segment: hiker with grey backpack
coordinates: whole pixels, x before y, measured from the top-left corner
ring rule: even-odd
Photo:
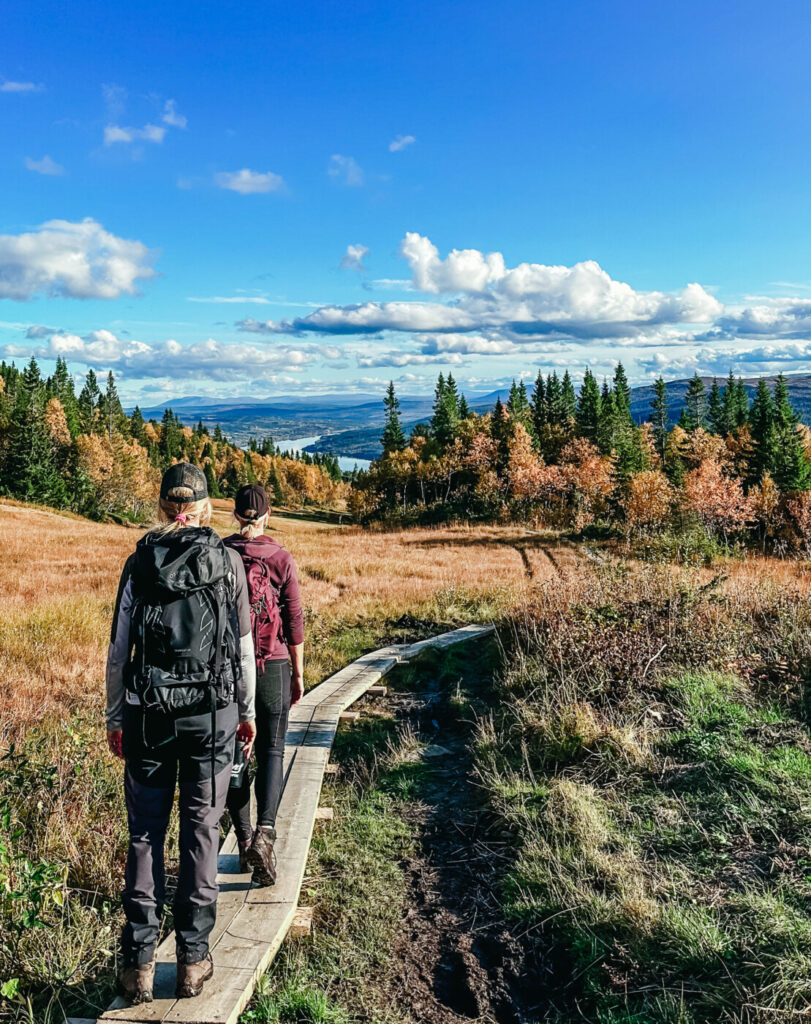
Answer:
[[[240,871],[251,872],[253,883],[263,886],[273,885],[276,880],[276,817],[282,791],[284,746],[290,708],[303,694],[303,617],[295,565],[291,554],[264,532],[269,516],[269,505],[264,488],[255,484],[242,487],[236,494],[234,515],[240,531],[224,539],[229,552],[237,553],[243,562],[247,583],[256,667],[256,738],[254,746],[256,761],[255,787],[257,810],[256,829],[251,827],[251,789],[245,764],[235,764],[235,784],[229,790],[227,804],[239,844]]]
[[[208,941],[216,919],[219,822],[224,810],[237,744],[248,757],[257,731],[254,723],[255,665],[248,589],[242,559],[209,526],[212,511],[204,472],[187,462],[168,468],[160,487],[161,524],[143,537],[124,566],[116,601],[107,665],[107,727],[110,750],[125,761],[125,792],[130,836],[123,899],[126,922],[122,934],[123,964],[118,978],[122,993],[132,1004],[152,1001],[156,951],[165,896],[164,847],[176,786],[179,790],[179,872],[173,908],[177,955],[177,997],[196,997],[215,970]]]

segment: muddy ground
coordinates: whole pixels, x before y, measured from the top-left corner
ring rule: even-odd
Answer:
[[[473,771],[470,745],[477,714],[486,713],[493,659],[477,656],[473,649],[464,669],[440,681],[437,671],[421,670],[415,683],[421,689],[389,693],[388,709],[403,725],[409,724],[428,745],[423,756],[429,769],[417,800],[407,812],[419,833],[418,851],[403,865],[408,881],[407,910],[393,948],[382,995],[385,1002],[414,1024],[459,1024],[473,1020],[501,1024],[527,1024],[545,1019],[554,969],[535,938],[520,927],[508,926],[500,909],[499,891],[510,856],[510,836],[495,825],[482,801]]]

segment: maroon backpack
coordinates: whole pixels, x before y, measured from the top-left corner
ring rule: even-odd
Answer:
[[[282,633],[282,622],[280,606],[280,593],[271,578],[268,560],[255,552],[257,547],[253,541],[238,535],[226,537],[225,544],[237,550],[242,559],[247,580],[255,658],[259,672],[264,670],[265,663],[276,648],[277,642]],[[248,550],[249,545],[253,547],[253,551]]]

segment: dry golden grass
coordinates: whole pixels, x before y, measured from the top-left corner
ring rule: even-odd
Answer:
[[[325,643],[353,626],[379,625],[406,616],[437,623],[434,631],[479,612],[495,615],[522,599],[531,587],[556,577],[555,564],[572,562],[572,550],[517,527],[455,527],[378,533],[275,516],[269,530],[293,554],[298,566],[304,604],[310,625],[307,655],[309,685],[355,655],[351,644]],[[103,704],[104,661],[115,594],[122,565],[141,533],[134,529],[100,524],[4,501],[0,505],[0,678],[0,746],[33,724],[79,710],[99,715]],[[225,535],[234,528],[227,503],[217,502],[213,525]]]

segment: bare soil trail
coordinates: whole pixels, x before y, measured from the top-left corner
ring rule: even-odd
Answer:
[[[472,1020],[497,1024],[527,1024],[541,1020],[554,970],[520,929],[506,924],[500,906],[499,892],[509,856],[510,837],[495,826],[482,800],[473,770],[472,753],[476,715],[485,713],[495,662],[493,642],[476,642],[441,672],[420,670],[419,689],[392,694],[390,707],[401,722],[409,724],[428,745],[423,754],[427,772],[417,800],[407,813],[419,832],[418,852],[404,864],[408,880],[407,908],[393,949],[381,998],[412,1024],[463,1024]]]

